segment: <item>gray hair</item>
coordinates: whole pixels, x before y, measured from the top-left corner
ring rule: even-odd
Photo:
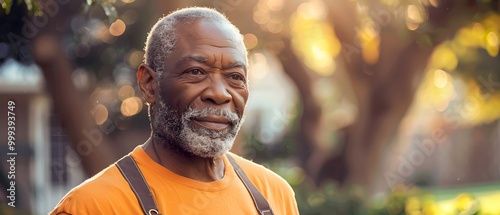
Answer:
[[[145,63],[148,65],[161,76],[163,72],[165,59],[171,54],[175,47],[176,41],[176,35],[175,28],[180,24],[187,24],[199,19],[216,22],[225,23],[233,31],[240,36],[241,44],[243,44],[243,39],[237,27],[235,26],[222,14],[213,9],[200,7],[192,7],[190,8],[186,8],[175,11],[164,17],[160,18],[158,22],[154,25],[148,35],[144,50],[145,52]]]

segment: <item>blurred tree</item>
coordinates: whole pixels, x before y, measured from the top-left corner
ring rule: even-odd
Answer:
[[[442,42],[453,38],[458,30],[475,21],[479,21],[490,15],[494,11],[499,11],[498,1],[430,1],[366,1],[357,6],[355,1],[326,1],[329,11],[329,19],[342,46],[342,62],[350,79],[357,99],[358,115],[354,123],[346,129],[345,147],[348,181],[355,184],[359,184],[371,189],[375,174],[382,159],[383,151],[395,135],[399,124],[412,103],[416,91],[427,69],[443,69],[435,68],[436,64],[428,64],[433,52]],[[448,61],[442,55],[436,55],[438,62]],[[498,43],[496,43],[497,51],[490,56],[496,57],[498,53]],[[364,13],[360,17],[357,12],[360,8]],[[328,166],[323,168],[327,174]],[[497,38],[499,33],[494,33]]]
[[[7,26],[8,30],[3,39],[10,42],[13,57],[24,63],[35,63],[40,66],[44,76],[47,90],[52,99],[54,111],[71,139],[71,147],[81,157],[81,161],[84,171],[91,176],[103,169],[113,161],[112,154],[107,145],[106,137],[101,134],[96,134],[97,128],[91,121],[90,113],[84,109],[84,101],[74,98],[79,98],[80,94],[73,84],[72,79],[73,64],[64,52],[65,48],[61,42],[65,34],[69,31],[71,18],[81,10],[82,2],[68,1],[26,1],[24,5],[19,1],[5,1],[2,5],[6,13],[17,18],[17,22]],[[94,143],[88,139],[85,133],[98,136],[101,141]],[[10,19],[4,13],[1,19]],[[10,14],[11,11],[17,12]]]
[[[382,159],[384,150],[393,139],[400,123],[414,99],[415,94],[426,72],[441,69],[451,71],[455,69],[446,67],[450,60],[446,54],[438,53],[444,41],[452,39],[460,29],[474,22],[478,22],[489,16],[493,12],[499,10],[498,1],[389,1],[331,1],[327,0],[293,1],[259,0],[253,6],[253,11],[248,10],[250,3],[226,4],[226,14],[239,25],[243,32],[255,34],[260,41],[254,50],[261,48],[273,51],[281,60],[283,68],[297,87],[301,99],[302,109],[296,141],[299,163],[311,179],[318,185],[331,179],[344,183],[358,184],[370,190]],[[347,75],[354,92],[357,109],[357,116],[354,122],[339,130],[343,135],[336,153],[325,149],[324,142],[329,141],[324,134],[329,132],[321,120],[327,111],[315,92],[315,81],[319,76],[328,76],[332,69],[326,62],[339,55],[337,67]],[[483,46],[492,57],[497,57],[499,32],[491,29],[478,36],[482,39],[491,32],[492,47]],[[484,70],[475,70],[470,68],[466,71],[474,74]],[[469,75],[469,79],[478,82],[477,75]],[[329,37],[329,28],[334,30],[335,34],[333,38]],[[253,20],[237,18],[253,16]],[[308,59],[316,57],[312,65]],[[428,64],[432,55],[435,62]],[[322,10],[327,15],[323,18]],[[326,22],[326,28],[321,22]],[[479,64],[483,61],[475,60]]]

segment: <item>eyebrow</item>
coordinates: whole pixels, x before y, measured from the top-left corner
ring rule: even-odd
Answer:
[[[244,71],[247,72],[247,67],[245,63],[239,61],[235,61],[231,63],[230,62],[229,68],[234,68],[238,67],[243,68]]]
[[[205,57],[197,55],[189,55],[184,57],[183,57],[176,63],[176,67],[178,67],[190,61],[194,61],[199,63],[206,64],[207,66],[208,59]],[[229,64],[229,68],[234,68],[239,67],[244,69],[246,73],[247,70],[247,67],[245,63],[240,61],[234,61]]]
[[[191,61],[200,62],[198,63],[206,64],[208,61],[208,59],[204,57],[196,55],[190,55],[188,56],[183,57],[176,63],[176,67],[180,67],[179,66],[188,62]]]

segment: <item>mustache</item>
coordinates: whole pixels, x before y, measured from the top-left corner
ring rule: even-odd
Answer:
[[[201,109],[197,109],[190,107],[188,107],[188,108],[184,113],[182,116],[184,120],[189,121],[190,121],[194,118],[204,117],[210,115],[222,116],[227,118],[230,122],[232,126],[236,125],[241,121],[239,115],[227,109],[217,109],[212,107]]]

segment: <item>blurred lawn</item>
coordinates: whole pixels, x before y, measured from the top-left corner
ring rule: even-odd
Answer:
[[[500,183],[493,184],[485,184],[452,188],[430,189],[423,189],[415,187],[410,189],[402,187],[396,188],[394,192],[390,193],[384,201],[373,205],[369,210],[372,214],[383,215],[381,214],[400,215],[406,214],[413,215],[500,215]]]
[[[474,211],[476,206],[477,207],[479,214],[491,214],[500,215],[500,182],[495,184],[488,184],[476,186],[455,188],[449,189],[437,189],[429,191],[434,197],[437,203],[438,207],[443,214],[455,214],[456,209],[465,209],[469,208]]]

